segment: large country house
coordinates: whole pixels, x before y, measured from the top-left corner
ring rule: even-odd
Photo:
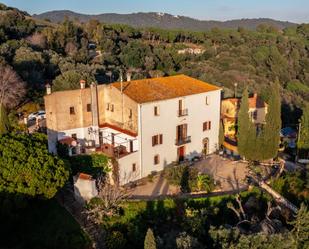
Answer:
[[[50,152],[57,153],[57,143],[65,143],[69,145],[71,154],[90,153],[95,151],[104,153],[116,159],[119,170],[119,182],[123,184],[145,177],[154,172],[159,171],[172,162],[192,159],[204,153],[213,153],[218,147],[221,89],[215,86],[184,75],[138,80],[99,85],[92,84],[86,89],[84,80],[80,82],[80,89],[54,92],[48,87],[45,101],[49,148]]]

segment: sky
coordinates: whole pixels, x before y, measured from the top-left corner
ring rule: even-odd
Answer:
[[[187,16],[203,20],[227,20],[245,18],[260,18],[265,17],[285,21],[290,21],[298,23],[309,22],[309,0],[87,0],[0,0],[4,4],[24,10],[31,14],[37,14],[53,10],[69,10],[86,14],[117,13],[152,12],[162,12],[177,15]]]

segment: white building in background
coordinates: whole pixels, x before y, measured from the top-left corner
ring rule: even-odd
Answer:
[[[118,163],[117,170],[120,183],[124,184],[147,176],[151,173],[161,171],[170,163],[187,159],[192,159],[204,153],[213,153],[218,147],[221,89],[215,86],[184,75],[120,82],[104,85],[91,84],[89,88],[85,88],[85,82],[81,80],[81,89],[53,93],[48,89],[49,94],[45,96],[45,102],[50,152],[56,153],[56,146],[57,142],[69,144],[72,154],[97,152],[106,154],[115,158]]]

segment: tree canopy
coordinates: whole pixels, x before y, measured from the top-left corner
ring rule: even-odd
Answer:
[[[6,134],[0,137],[0,191],[16,194],[22,194],[30,196],[41,196],[47,198],[52,198],[56,193],[65,183],[68,180],[69,172],[64,162],[56,156],[49,154],[47,146],[47,139],[45,135],[39,134],[28,135],[26,134]]]

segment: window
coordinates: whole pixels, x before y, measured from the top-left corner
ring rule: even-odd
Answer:
[[[203,131],[210,130],[211,128],[211,121],[206,121],[208,122],[204,122],[203,125]]]
[[[129,119],[132,119],[132,109],[129,109]]]
[[[154,114],[155,116],[159,116],[160,114],[159,106],[155,106],[154,109]]]
[[[77,133],[76,135],[75,133],[70,136],[75,140],[77,140]]]
[[[135,172],[136,170],[136,163],[133,163],[132,166],[132,171]]]
[[[107,103],[106,110],[110,110],[110,105],[111,104]]]
[[[75,114],[75,110],[74,107],[70,107],[70,115],[74,115]]]
[[[87,104],[87,112],[91,112],[92,111],[91,108],[91,104]]]
[[[114,112],[114,105],[112,103],[110,106],[110,111],[113,112]]]
[[[209,105],[209,97],[207,95],[205,99],[205,104],[208,105]]]
[[[152,146],[155,146],[163,143],[163,135],[161,134],[153,136],[152,137]]]
[[[251,119],[253,120],[257,120],[257,110],[250,112]]]
[[[159,155],[155,155],[154,158],[154,164],[156,165],[160,163],[160,159]]]

